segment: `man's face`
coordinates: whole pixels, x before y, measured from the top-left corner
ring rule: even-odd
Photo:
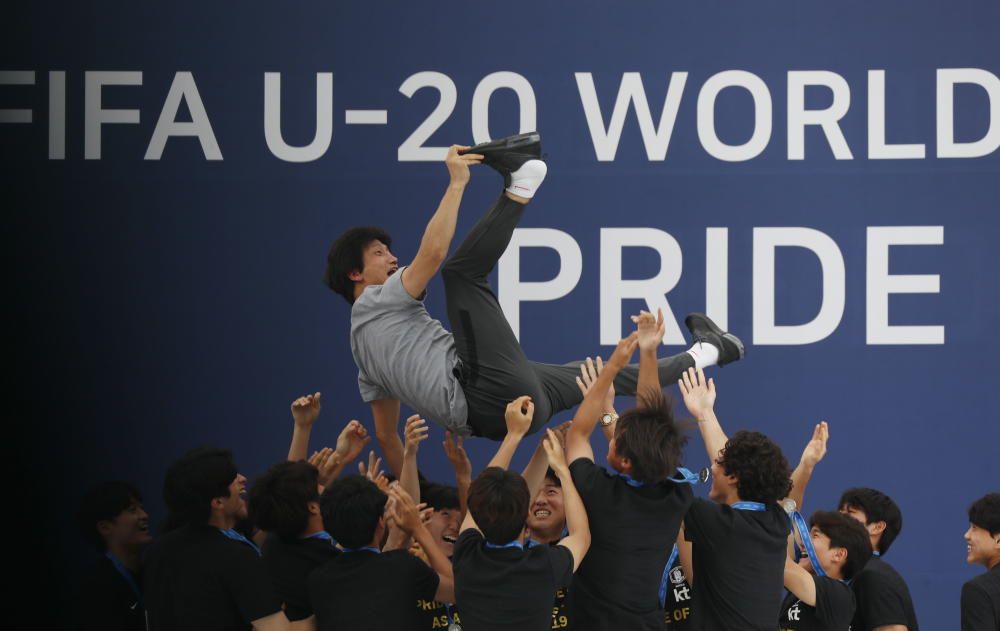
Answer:
[[[396,272],[398,268],[398,259],[394,256],[386,245],[380,241],[376,240],[368,244],[363,250],[363,269],[351,273],[349,277],[355,282],[361,283],[365,286],[372,285],[381,285],[385,283],[389,276]]]
[[[989,562],[1000,556],[1000,534],[993,536],[986,530],[978,526],[971,524],[969,528],[966,532],[964,536],[967,546],[967,562],[970,564],[979,564],[989,567]]]
[[[530,507],[526,524],[533,534],[549,539],[554,539],[560,536],[565,525],[565,515],[562,488],[546,477],[545,484],[535,498]]]
[[[149,517],[139,500],[134,499],[129,506],[112,520],[106,520],[98,523],[98,530],[104,538],[109,549],[116,546],[122,546],[132,548],[142,547],[152,541],[149,523]]]
[[[824,571],[828,574],[834,574],[837,567],[846,557],[846,550],[843,548],[831,548],[830,543],[830,538],[826,535],[817,527],[813,527],[810,531],[810,537],[818,559]],[[815,571],[807,554],[800,559],[799,564],[808,571],[815,574]]]
[[[426,526],[432,537],[437,543],[446,556],[450,558],[453,553],[453,546],[457,538],[460,525],[460,510],[451,508],[446,508],[438,510],[434,510],[431,514]]]
[[[878,551],[876,535],[876,530],[879,524],[883,524],[883,522],[878,522],[878,524],[869,524],[867,516],[865,512],[862,508],[850,506],[846,504],[840,507],[839,512],[851,517],[864,525],[869,534],[869,536],[872,541],[873,550]]]
[[[246,478],[238,473],[229,487],[229,496],[224,499],[224,513],[238,520],[243,520],[248,518],[248,513],[246,499]]]

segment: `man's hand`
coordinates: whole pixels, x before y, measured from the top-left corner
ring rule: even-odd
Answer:
[[[422,526],[421,513],[422,506],[416,504],[410,495],[397,484],[392,484],[388,490],[390,501],[386,506],[387,514],[396,524],[400,528],[408,534],[412,535],[414,531]]]
[[[426,423],[426,421],[416,414],[410,416],[406,421],[404,433],[405,437],[404,450],[404,455],[413,456],[418,452],[420,443],[424,441],[428,436],[429,428]]]
[[[479,164],[482,160],[484,156],[480,154],[468,154],[460,155],[458,150],[466,150],[471,148],[467,146],[453,145],[449,148],[445,161],[449,172],[452,186],[460,186],[464,187],[468,182],[470,178],[469,166],[475,164]]]
[[[580,364],[581,376],[576,378],[577,385],[585,397],[596,382],[598,377],[603,370],[604,366],[602,359],[598,356],[596,360],[596,367],[594,361],[588,357],[585,362]],[[615,409],[614,405],[615,393],[613,381],[604,397],[603,410],[606,413],[614,413]],[[562,434],[565,436],[565,429]]]
[[[616,371],[620,370],[630,363],[633,356],[638,345],[638,332],[634,332],[626,338],[620,340],[608,363],[609,367],[613,367]]]
[[[376,456],[373,449],[369,455],[367,468],[364,462],[359,462],[358,467],[359,473],[375,483],[383,492],[386,492],[389,486],[388,478],[384,474],[381,469],[382,459]]]
[[[326,447],[317,452],[309,459],[309,463],[318,469],[318,484],[324,487],[328,486],[335,480],[336,476],[340,469],[339,465],[342,461],[339,456],[333,449]]]
[[[368,433],[362,424],[356,420],[351,420],[344,428],[339,435],[336,446],[336,450],[342,462],[346,464],[354,460],[358,457],[370,440]]]
[[[563,450],[566,450],[566,438],[569,430],[572,424],[572,421],[566,421],[552,430],[555,434]]]
[[[807,444],[801,456],[800,463],[805,467],[813,468],[822,460],[826,453],[827,449],[827,444],[829,436],[828,425],[825,420],[815,426],[814,433],[811,440]]]
[[[522,437],[526,435],[531,426],[534,410],[534,404],[531,400],[530,396],[525,395],[517,398],[507,405],[505,416],[508,434]]]
[[[472,469],[471,462],[463,446],[464,439],[460,435],[456,441],[450,431],[446,431],[445,438],[443,444],[444,450],[448,459],[451,464],[456,476],[456,480],[471,479]]]
[[[689,368],[678,382],[685,404],[689,412],[695,419],[700,420],[713,411],[716,398],[716,391],[713,379],[706,379],[702,369]]]
[[[308,395],[297,398],[291,405],[291,411],[295,426],[301,428],[311,428],[320,413],[321,401],[321,393],[317,392],[312,395]]]
[[[547,436],[543,439],[542,444],[548,458],[549,466],[559,475],[563,475],[568,474],[568,467],[565,454],[557,433],[547,427],[546,432]]]
[[[657,351],[660,344],[662,344],[665,333],[665,324],[662,309],[659,309],[656,318],[650,313],[643,310],[639,315],[630,317],[637,326],[638,340],[638,345],[641,351]]]

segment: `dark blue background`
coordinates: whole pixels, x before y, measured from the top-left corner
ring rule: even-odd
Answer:
[[[729,326],[749,344],[747,361],[714,373],[720,388],[719,415],[727,429],[754,428],[776,437],[794,462],[817,421],[831,421],[831,449],[808,492],[808,509],[833,507],[843,488],[875,485],[901,505],[906,526],[888,558],[908,580],[924,630],[956,629],[960,584],[980,570],[965,565],[966,507],[998,484],[996,411],[1000,313],[997,253],[1000,158],[935,159],[935,73],[938,68],[978,67],[1000,75],[1000,6],[990,1],[825,3],[510,2],[505,4],[358,2],[208,6],[186,1],[152,8],[125,3],[23,5],[0,28],[1,70],[35,70],[35,87],[0,86],[0,106],[33,108],[33,125],[0,125],[8,262],[13,274],[11,343],[15,350],[12,417],[24,501],[42,511],[46,563],[38,567],[62,599],[72,590],[62,576],[87,557],[69,523],[84,487],[104,477],[126,477],[142,487],[155,520],[162,517],[162,472],[182,451],[200,444],[228,445],[251,477],[285,455],[291,427],[288,405],[299,394],[321,390],[325,401],[312,446],[331,445],[344,422],[356,417],[372,429],[370,415],[359,399],[348,342],[349,308],[320,284],[328,245],[345,228],[362,222],[389,227],[402,262],[410,260],[447,181],[442,164],[397,162],[396,149],[437,104],[433,89],[405,98],[397,88],[412,73],[431,69],[449,75],[458,87],[458,106],[427,144],[471,143],[470,107],[474,86],[489,73],[506,69],[526,76],[534,89],[551,172],[521,225],[568,231],[585,252],[580,286],[560,301],[521,305],[521,340],[530,358],[555,362],[604,352],[598,337],[599,232],[601,227],[655,227],[676,236],[684,253],[684,276],[668,297],[676,315],[704,309],[705,227],[729,227]],[[806,225],[834,238],[846,262],[847,305],[839,328],[819,344],[786,347],[751,345],[752,228]],[[945,325],[945,345],[888,347],[865,345],[866,226],[944,225],[944,246],[892,248],[892,274],[941,274],[941,294],[892,297],[892,323]],[[731,68],[753,72],[768,84],[774,107],[772,140],[761,156],[744,163],[722,163],[703,151],[696,133],[696,92],[711,75]],[[606,122],[623,72],[641,72],[655,121],[672,71],[690,72],[666,161],[649,162],[631,109],[614,163],[596,161],[573,72],[592,72]],[[837,72],[851,85],[851,109],[840,123],[855,160],[836,162],[818,129],[806,129],[806,161],[786,160],[786,72],[812,69]],[[267,150],[263,132],[263,73],[282,72],[283,137],[291,144],[307,144],[315,126],[315,72],[334,72],[334,137],[328,154],[306,165],[281,162]],[[192,71],[225,160],[207,163],[194,138],[171,138],[160,162],[141,159],[176,71]],[[83,160],[83,84],[87,70],[140,70],[143,86],[105,88],[104,107],[139,107],[141,125],[105,125],[101,161]],[[777,322],[801,323],[814,316],[820,297],[818,262],[807,253],[790,249],[777,253]],[[927,143],[924,160],[867,159],[867,70],[885,69],[888,141]],[[51,70],[67,71],[67,152],[65,161],[47,160],[47,73]],[[726,90],[716,105],[719,135],[730,144],[746,141],[752,126],[750,98],[743,90]],[[956,98],[956,139],[969,141],[985,134],[989,114],[982,90],[961,87]],[[480,168],[466,194],[457,235],[464,234],[500,191],[497,176]],[[503,89],[491,101],[491,135],[516,132],[516,100]],[[522,267],[528,279],[550,278],[557,266],[551,252],[526,251]],[[435,428],[420,465],[431,478],[450,479]],[[388,126],[344,126],[344,109],[387,108]],[[625,272],[636,279],[654,273],[658,262],[648,253],[627,250]],[[494,445],[480,440],[469,446],[477,469],[487,462]],[[435,280],[427,304],[431,313],[444,318],[442,287]],[[687,450],[690,466],[707,464],[700,439]],[[824,107],[830,94],[820,89],[808,91],[808,106]],[[531,449],[526,445],[514,462],[523,465]]]

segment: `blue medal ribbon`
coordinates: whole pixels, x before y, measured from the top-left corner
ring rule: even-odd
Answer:
[[[134,576],[116,555],[107,550],[106,556],[113,566],[122,576],[134,593],[140,606],[142,605],[142,593]]]
[[[758,502],[742,501],[730,505],[732,509],[758,512],[762,512],[766,510],[765,504]]]
[[[488,542],[484,544],[487,549],[500,549],[513,548],[524,549],[524,545],[518,540],[515,540],[505,544],[496,544]]]
[[[816,576],[822,577],[826,577],[827,574],[820,563],[814,547],[808,527],[803,517],[799,511],[795,511],[790,514],[793,523],[799,535]]]
[[[259,548],[256,544],[234,529],[221,529],[220,527],[219,532],[228,538],[250,546],[255,551],[258,556],[261,556],[261,552]]]
[[[341,549],[345,553],[352,553],[364,551],[370,552],[376,554],[380,554],[383,552],[376,547],[370,546],[358,548],[347,548],[345,547]]]
[[[321,530],[321,531],[302,537],[302,539],[317,539],[327,541],[329,542],[331,546],[337,545],[332,536],[325,530]]]

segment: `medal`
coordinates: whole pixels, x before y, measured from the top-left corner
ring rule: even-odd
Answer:
[[[462,631],[462,627],[457,623],[453,622],[448,625],[448,631]]]

